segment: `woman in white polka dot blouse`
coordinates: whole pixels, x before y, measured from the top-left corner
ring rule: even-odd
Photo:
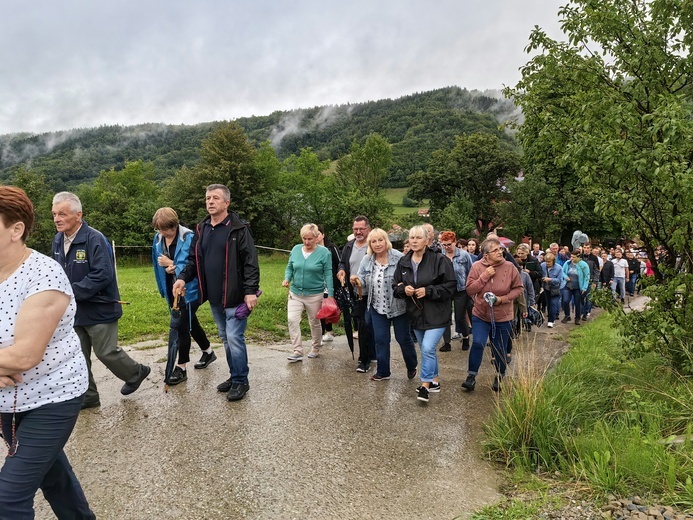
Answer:
[[[89,519],[95,518],[63,450],[77,420],[88,384],[88,372],[78,337],[74,331],[75,299],[68,279],[62,267],[52,259],[28,248],[25,242],[34,220],[33,205],[22,189],[0,185],[0,415],[2,436],[8,452],[0,471],[0,519],[34,518],[33,504],[36,491],[40,488],[58,518]]]

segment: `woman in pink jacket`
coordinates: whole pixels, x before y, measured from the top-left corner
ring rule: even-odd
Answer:
[[[472,321],[473,341],[469,356],[468,375],[462,387],[469,391],[473,391],[476,383],[476,376],[480,367],[487,339],[491,339],[494,356],[494,365],[496,372],[492,388],[496,392],[500,391],[500,383],[506,372],[507,347],[512,328],[513,312],[513,302],[524,290],[518,270],[512,263],[505,260],[500,242],[495,238],[487,238],[481,245],[480,259],[473,264],[467,279],[466,292],[474,302]]]

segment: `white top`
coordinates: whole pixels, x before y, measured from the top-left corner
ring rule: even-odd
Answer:
[[[55,290],[70,295],[70,302],[57,327],[46,349],[44,357],[38,365],[22,374],[23,382],[17,386],[17,413],[34,409],[47,404],[60,402],[75,398],[85,393],[88,386],[88,373],[85,359],[82,352],[79,339],[73,328],[76,305],[71,285],[63,268],[53,259],[32,250],[28,259],[4,282],[0,284],[0,348],[5,348],[14,344],[15,321],[22,302],[31,296],[44,291]],[[13,413],[15,387],[0,388],[0,413]]]
[[[626,274],[626,270],[628,267],[628,263],[626,259],[622,258],[618,260],[615,257],[612,261],[614,268],[614,278],[625,278]]]
[[[376,312],[382,315],[387,315],[390,311],[390,302],[387,296],[387,291],[384,285],[385,283],[385,273],[389,265],[382,265],[376,261],[374,262],[373,277],[373,291],[372,306]]]

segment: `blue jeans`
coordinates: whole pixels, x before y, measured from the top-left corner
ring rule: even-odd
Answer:
[[[236,307],[228,308],[224,308],[220,305],[210,305],[213,317],[218,329],[219,334],[224,346],[232,383],[244,384],[248,384],[248,376],[249,370],[246,344],[244,335],[247,324],[247,319],[238,319],[235,317]]]
[[[638,278],[638,273],[631,273],[628,281],[626,284],[626,288],[627,292],[631,295],[635,294],[637,280]]]
[[[426,330],[414,329],[415,334],[421,350],[421,382],[432,382],[438,375],[437,345],[444,333],[445,327],[440,328]]]
[[[585,292],[583,297],[583,301],[582,316],[586,316],[589,312],[590,313],[593,305],[591,299],[592,284],[590,284]]]
[[[571,314],[570,309],[570,305],[572,299],[575,307],[575,318],[576,320],[580,318],[582,311],[582,295],[580,289],[571,289],[566,286],[561,290],[562,296],[562,303],[564,315],[569,318]]]
[[[34,519],[33,503],[36,491],[40,488],[58,519],[92,519],[96,518],[90,509],[85,496],[63,450],[76,422],[84,399],[83,395],[66,401],[45,405],[29,411],[16,413],[16,437],[19,441],[16,454],[12,457],[6,457],[4,465],[0,471],[0,520],[23,520]],[[12,413],[1,413],[3,435],[10,443]]]
[[[614,298],[620,297],[621,301],[625,299],[625,277],[614,277],[611,286],[612,291]],[[618,297],[617,295],[618,292]]]
[[[490,338],[492,346],[494,358],[494,366],[498,374],[504,377],[507,364],[507,349],[509,340],[512,330],[512,321],[499,322],[495,322],[495,332],[493,329],[492,324],[481,319],[476,316],[472,316],[472,330],[473,340],[469,356],[468,374],[477,375],[482,362],[484,350],[488,339]]]
[[[549,302],[548,303],[548,322],[554,322],[558,319],[560,311],[561,302],[561,298],[560,294],[553,296],[548,293]]]
[[[377,365],[377,374],[386,377],[391,375],[390,368],[390,345],[391,341],[390,324],[393,326],[396,339],[400,346],[405,364],[408,371],[412,371],[416,369],[417,365],[417,357],[415,347],[410,332],[409,318],[404,314],[390,319],[385,315],[380,314],[372,308],[368,310],[374,334]]]

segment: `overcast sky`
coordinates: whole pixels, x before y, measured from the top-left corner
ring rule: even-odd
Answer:
[[[390,98],[452,85],[482,90],[514,85],[519,78],[518,68],[530,59],[524,52],[532,27],[536,25],[559,37],[557,10],[566,0],[296,0],[292,1],[272,0],[120,0],[0,0],[0,134],[24,131],[39,132],[112,124],[162,123],[187,124],[270,113],[279,110]]]

